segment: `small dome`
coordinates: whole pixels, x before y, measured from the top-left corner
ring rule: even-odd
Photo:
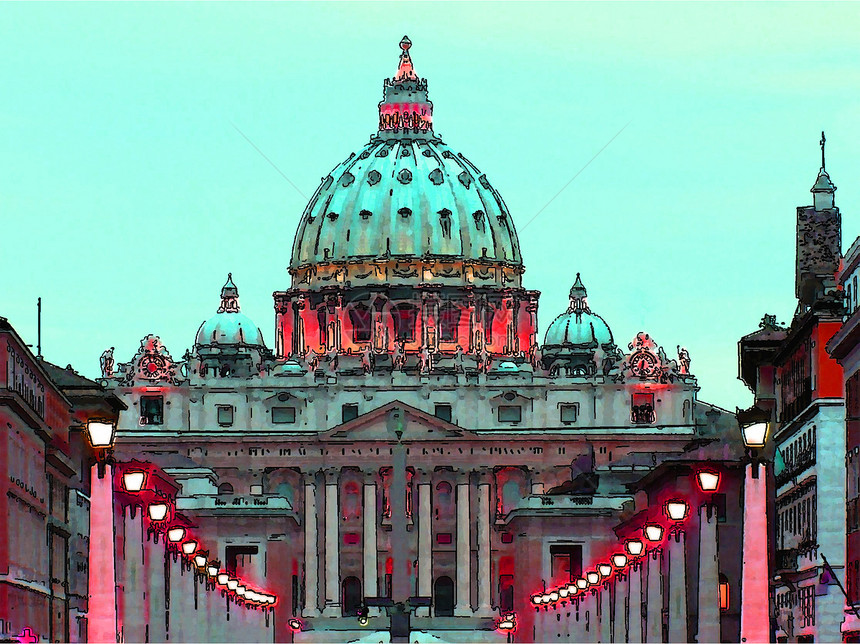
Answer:
[[[262,333],[253,321],[241,312],[223,312],[217,313],[202,324],[197,332],[196,345],[210,345],[214,344],[227,345],[265,346]]]
[[[584,347],[594,347],[601,345],[613,343],[611,331],[605,321],[598,315],[585,311],[581,312],[567,312],[559,316],[550,324],[545,337],[545,347],[567,346]]]
[[[611,331],[606,323],[601,317],[590,310],[587,303],[587,291],[581,280],[578,272],[574,285],[570,292],[570,305],[567,311],[556,318],[550,325],[546,333],[544,345],[545,350],[555,348],[595,348],[599,345],[605,345],[614,344]]]
[[[196,346],[220,345],[266,347],[261,331],[251,319],[239,311],[238,291],[232,280],[232,274],[228,274],[228,279],[221,292],[221,304],[216,314],[204,322],[199,328],[196,338]]]

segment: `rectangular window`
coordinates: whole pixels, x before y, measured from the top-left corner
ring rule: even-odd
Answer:
[[[452,407],[450,404],[438,403],[435,406],[434,415],[439,418],[448,422],[452,422]]]
[[[638,424],[650,424],[656,422],[656,415],[654,405],[654,393],[634,393],[632,397],[631,412],[631,422]]]
[[[272,407],[272,422],[276,424],[294,424],[296,421],[296,407]]]
[[[219,405],[217,408],[217,421],[220,426],[231,426],[233,423],[233,407],[228,405]]]
[[[140,413],[141,421],[147,425],[159,425],[163,424],[163,396],[156,395],[154,396],[141,396],[140,401]]]
[[[558,585],[570,583],[580,577],[582,573],[582,547],[579,545],[551,545],[550,550],[552,565],[552,576],[553,584]]]
[[[521,406],[517,405],[501,405],[498,409],[499,422],[508,423],[516,423],[521,422],[522,414]]]
[[[576,422],[578,414],[578,404],[562,404],[560,407],[560,419],[563,424],[571,424]]]
[[[358,405],[353,403],[354,404],[344,404],[342,407],[342,423],[345,423],[358,417]]]
[[[513,541],[513,535],[512,533],[508,533],[507,532],[501,534],[501,542],[507,544],[512,543]]]
[[[232,545],[225,546],[225,570],[234,577],[237,573],[237,569],[241,571],[244,568],[251,565],[253,557],[258,554],[258,546]]]

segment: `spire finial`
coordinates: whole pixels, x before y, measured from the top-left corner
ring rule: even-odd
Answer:
[[[239,312],[238,294],[238,290],[232,279],[232,273],[228,273],[227,281],[221,289],[221,303],[217,313],[227,312]]]
[[[825,164],[825,146],[826,140],[824,131],[822,131],[820,143],[822,159],[821,165],[821,169],[824,171],[826,167]]]
[[[581,280],[580,273],[577,273],[575,282],[571,289],[569,294],[570,304],[570,311],[578,313],[584,311],[588,311],[588,307],[586,301],[587,291]]]
[[[402,51],[397,73],[394,78],[395,81],[405,81],[403,80],[417,81],[418,78],[414,71],[409,50],[412,44],[408,36],[404,36],[399,45]]]

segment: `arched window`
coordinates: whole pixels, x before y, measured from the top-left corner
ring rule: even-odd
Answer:
[[[461,309],[453,304],[446,304],[441,307],[439,313],[440,340],[444,342],[453,342],[457,340],[458,336],[458,332],[461,315]]]
[[[233,486],[229,483],[225,482],[218,486],[218,494],[233,494],[234,492]]]
[[[361,498],[359,485],[354,481],[348,481],[344,487],[342,501],[342,516],[344,520],[357,519],[361,517]]]
[[[405,303],[396,304],[392,309],[392,314],[395,330],[395,339],[399,341],[410,342],[414,341],[417,312],[417,308],[411,304]]]
[[[434,595],[433,600],[436,616],[453,616],[455,599],[454,594],[454,584],[450,577],[442,576],[436,579],[434,586]]]
[[[369,308],[363,304],[358,304],[350,309],[349,314],[353,329],[353,342],[368,342],[371,338],[371,318],[372,314]]]
[[[344,579],[342,583],[342,608],[344,616],[357,616],[362,601],[361,582],[356,576],[349,576]]]
[[[446,481],[441,481],[436,486],[435,513],[436,519],[453,516],[454,512],[454,504],[452,491],[452,486]]]

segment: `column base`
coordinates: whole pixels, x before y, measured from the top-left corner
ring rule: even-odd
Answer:
[[[415,608],[415,617],[431,617],[431,608],[427,606],[420,606]]]
[[[459,617],[470,617],[475,614],[470,606],[465,607],[455,606],[454,611],[454,616]]]
[[[489,605],[484,605],[478,607],[473,614],[474,616],[484,618],[496,617],[497,615],[495,610]]]
[[[325,606],[322,612],[322,617],[340,617],[342,613],[340,604],[331,604],[326,606]]]
[[[301,616],[304,618],[315,618],[321,615],[320,611],[317,609],[303,609],[301,612]]]

